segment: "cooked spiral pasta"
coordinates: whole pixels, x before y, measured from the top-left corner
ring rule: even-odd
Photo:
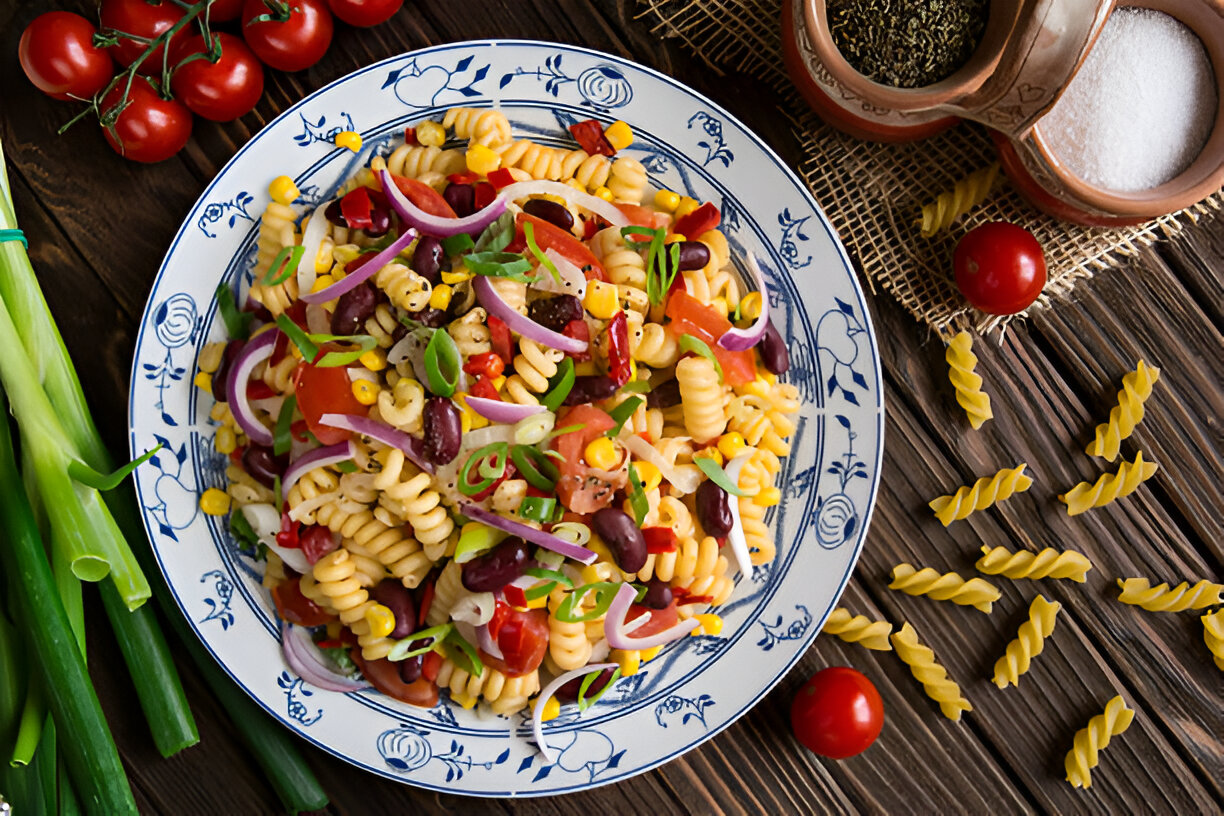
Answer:
[[[1087,557],[1076,551],[1059,552],[1051,548],[1046,548],[1037,553],[1024,551],[1012,552],[1005,547],[982,546],[983,556],[974,564],[979,571],[989,575],[1000,575],[1012,579],[1039,579],[1043,578],[1068,579],[1081,583],[1086,580],[1086,573],[1093,567]]]
[[[1106,705],[1104,713],[1094,716],[1085,727],[1075,734],[1072,750],[1067,753],[1065,761],[1066,779],[1076,788],[1088,788],[1092,785],[1090,770],[1099,764],[1099,752],[1108,746],[1112,738],[1125,732],[1133,720],[1135,711],[1127,707],[1121,696],[1115,696]]]
[[[762,565],[770,562],[776,557],[776,543],[765,522],[766,508],[748,498],[737,498],[732,500],[738,501],[742,526],[749,550],[749,557],[753,565]]]
[[[416,587],[433,566],[417,541],[411,538],[403,527],[391,524],[379,518],[377,512],[366,508],[353,513],[346,513],[336,503],[324,505],[318,512],[318,523],[341,535],[343,540],[354,543],[366,553],[375,558],[384,566],[390,575],[398,579],[409,588]]]
[[[389,449],[378,456],[383,462],[383,468],[376,478],[374,484],[388,498],[402,505],[404,518],[409,522],[417,540],[423,545],[434,545],[448,538],[454,529],[454,523],[441,501],[439,493],[431,487],[432,477],[406,462],[403,450]]]
[[[949,344],[946,353],[946,360],[949,366],[949,377],[955,389],[957,401],[967,414],[971,427],[976,430],[993,417],[989,396],[982,389],[982,378],[974,370],[978,359],[972,351],[972,339],[967,331],[960,331]]]
[[[627,311],[636,313],[640,321],[650,305],[645,290],[647,278],[644,259],[640,250],[629,249],[618,227],[609,227],[597,233],[592,240],[592,249],[603,265],[610,281],[617,286],[620,302]]]
[[[482,699],[490,704],[490,708],[494,713],[507,716],[515,713],[526,707],[530,696],[540,689],[538,670],[519,677],[510,678],[491,666],[485,665],[479,676],[475,676],[448,659],[443,661],[436,679],[438,687],[449,689],[452,700],[469,709]]]
[[[907,621],[899,631],[891,635],[890,639],[898,655],[910,668],[912,674],[923,686],[926,694],[938,703],[944,716],[955,721],[960,721],[962,711],[973,711],[972,706],[962,695],[958,685],[947,676],[946,669],[936,661],[932,650],[919,642],[916,632]]]
[[[561,176],[563,180],[571,178],[589,192],[605,185],[609,177],[611,169],[611,161],[605,156],[597,154],[592,155],[581,149],[566,152],[562,158],[562,167]]]
[[[727,424],[727,418],[724,410],[725,390],[712,363],[704,357],[689,357],[680,360],[676,366],[676,378],[679,384],[685,424],[688,434],[697,440],[704,441],[712,440],[722,434]]]
[[[468,312],[448,325],[447,330],[454,340],[465,360],[473,356],[488,352],[491,348],[490,341],[490,331],[487,325],[488,314],[483,308],[477,307]]]
[[[549,602],[550,611],[548,623],[549,627],[549,655],[555,665],[562,671],[568,671],[580,668],[588,663],[591,655],[592,646],[587,637],[584,622],[565,622],[556,617],[556,610],[565,596],[559,591],[555,591]]]
[[[1135,605],[1152,612],[1175,612],[1200,609],[1221,603],[1224,584],[1213,583],[1203,579],[1193,585],[1183,582],[1172,588],[1166,582],[1153,587],[1146,578],[1118,579],[1117,583],[1121,591],[1118,600],[1125,604]]]
[[[317,585],[317,593],[327,599],[329,606],[335,610],[342,623],[350,626],[362,620],[370,602],[368,593],[360,584],[352,557],[348,550],[341,548],[328,553],[318,560],[314,566],[312,575]]]
[[[1025,673],[1029,669],[1032,659],[1043,651],[1046,638],[1050,637],[1055,625],[1057,615],[1062,605],[1056,601],[1052,602],[1041,596],[1037,596],[1030,605],[1029,619],[1019,626],[1017,637],[1006,646],[1004,656],[997,661],[994,667],[993,683],[1002,690],[1009,685],[1018,685],[1019,676]]]
[[[1089,455],[1100,456],[1112,462],[1119,456],[1120,442],[1131,435],[1145,413],[1144,402],[1150,397],[1153,386],[1159,377],[1160,369],[1148,365],[1140,359],[1135,370],[1124,375],[1121,390],[1117,393],[1118,404],[1111,410],[1108,421],[1096,427],[1093,440],[1085,450]]]
[[[1138,452],[1133,463],[1123,460],[1117,473],[1107,473],[1100,476],[1095,483],[1081,482],[1066,493],[1059,496],[1059,500],[1066,504],[1068,515],[1073,516],[1103,506],[1132,493],[1145,481],[1155,475],[1159,466],[1153,462],[1144,462],[1142,452]]]
[[[539,399],[535,395],[545,392],[548,388],[550,378],[556,375],[559,363],[565,356],[560,350],[549,348],[524,336],[519,343],[519,353],[514,360],[514,374],[507,378],[505,386],[506,395],[514,402],[522,404],[537,404]]]
[[[376,285],[386,292],[387,296],[394,305],[408,312],[416,312],[428,306],[432,290],[430,282],[402,263],[393,262],[386,265],[375,274]]]
[[[655,578],[664,581],[685,581],[695,578],[708,577],[715,574],[721,557],[717,540],[707,536],[700,539],[689,537],[678,540],[674,551],[653,554],[653,560],[649,555],[646,564],[637,575],[640,580],[645,581]]]
[[[393,346],[396,341],[394,335],[396,330],[401,326],[391,306],[385,303],[379,303],[373,315],[365,320],[365,333],[375,338],[378,346],[383,349],[387,349]]]
[[[849,643],[857,643],[868,649],[884,651],[888,651],[892,649],[889,637],[893,630],[892,624],[886,621],[873,621],[863,615],[852,615],[847,609],[839,607],[831,613],[822,628],[823,633],[832,634]]]
[[[923,595],[939,601],[950,601],[955,604],[972,606],[988,615],[992,610],[992,604],[1002,596],[998,588],[980,578],[965,579],[954,572],[941,574],[932,568],[917,570],[909,563],[901,563],[893,568],[890,589],[898,590],[912,596]]]
[[[1026,491],[1033,483],[1032,479],[1023,473],[1027,465],[1021,464],[1014,468],[1003,468],[993,476],[980,478],[974,485],[960,487],[955,494],[934,499],[929,504],[936,516],[945,527],[954,521],[966,518],[975,511],[985,509],[999,501],[1007,499],[1016,493]]]
[[[290,519],[307,524],[316,523],[316,512],[321,506],[338,498],[339,481],[337,474],[329,469],[320,467],[312,469],[302,476],[291,488],[287,496]]]
[[[539,144],[529,139],[521,139],[498,146],[497,151],[501,157],[502,166],[508,168],[517,168],[523,170],[533,179],[546,180],[560,180],[563,174],[562,152]]]
[[[456,137],[462,139],[468,139],[475,143],[493,147],[511,139],[511,126],[505,115],[501,111],[463,107],[447,109],[442,126],[448,129],[452,128]]]
[[[451,613],[460,597],[468,592],[462,583],[462,565],[452,560],[442,570],[434,584],[434,596],[426,615],[426,624],[430,627],[440,626],[446,623],[450,618]]]
[[[1224,672],[1224,608],[1213,613],[1203,615],[1200,619],[1204,628],[1204,642],[1214,658],[1215,665]]]
[[[655,368],[666,368],[675,364],[679,358],[680,350],[676,337],[663,326],[657,323],[649,323],[642,326],[635,346],[631,337],[631,350],[634,358],[640,362]]]
[[[256,260],[253,272],[255,282],[261,281],[269,270],[274,259],[284,248],[298,243],[298,235],[296,229],[297,214],[290,206],[273,201],[268,204],[261,218],[259,234],[257,241]]]
[[[995,162],[988,166],[973,172],[957,181],[952,190],[940,193],[934,202],[923,205],[920,223],[922,237],[930,237],[947,228],[956,220],[983,202],[993,187],[999,171],[999,164]]]
[[[458,150],[444,150],[436,146],[413,145],[405,144],[395,149],[386,159],[386,168],[394,175],[418,179],[419,180],[428,173],[436,173],[442,176],[460,172],[466,168],[463,153]]]
[[[424,387],[416,380],[406,377],[400,377],[391,388],[380,390],[377,399],[378,414],[386,422],[405,432],[416,433],[421,430],[425,399]]]
[[[628,157],[622,157],[615,160],[611,166],[611,171],[606,186],[618,203],[640,204],[645,194],[648,181],[646,169],[639,160]]]
[[[225,471],[228,482],[226,490],[235,506],[262,503],[272,503],[275,499],[274,492],[252,477],[244,470],[236,465],[230,464]]]

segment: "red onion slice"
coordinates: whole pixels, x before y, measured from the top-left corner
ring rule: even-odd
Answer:
[[[328,663],[311,640],[307,629],[282,622],[282,651],[289,666],[303,680],[324,690],[340,692],[349,692],[362,690],[369,687],[368,683],[350,678],[335,671]]]
[[[502,299],[486,276],[476,276],[473,280],[473,287],[479,301],[489,314],[497,317],[507,324],[510,329],[524,337],[551,348],[565,352],[580,353],[587,350],[589,342],[568,337],[552,330],[522,315]]]
[[[739,509],[739,499],[735,496],[728,496],[733,525],[728,535],[728,540],[741,574],[747,577],[751,576],[753,567]],[[752,457],[751,453],[737,455],[725,468],[725,473],[737,487],[741,469]]]
[[[354,458],[356,454],[356,449],[351,440],[346,442],[314,449],[291,464],[284,474],[282,482],[282,499],[287,499],[291,488],[304,474],[317,467],[321,467]]]
[[[379,174],[383,190],[394,209],[405,222],[426,234],[442,237],[479,232],[498,218],[506,209],[507,198],[502,194],[498,194],[486,207],[468,216],[461,218],[449,218],[428,213],[413,204],[399,189],[389,171],[383,169]]]
[[[258,364],[272,355],[279,330],[273,328],[262,332],[254,337],[241,349],[230,370],[226,383],[229,407],[236,421],[250,440],[256,444],[266,447],[272,447],[274,440],[272,432],[259,421],[247,397],[247,385],[253,371]]]
[[[550,195],[559,197],[579,207],[583,208],[603,217],[610,225],[619,227],[631,224],[627,216],[613,204],[562,182],[543,180],[534,180],[510,184],[500,190],[500,194],[508,201],[513,201],[533,195]]]
[[[544,406],[536,405],[523,405],[468,395],[466,399],[466,404],[479,415],[494,422],[513,424],[525,418],[547,410]]]
[[[585,565],[593,563],[597,557],[597,553],[584,547],[573,544],[552,534],[506,518],[471,503],[460,504],[459,512],[471,519],[480,522],[567,557],[576,560]]]
[[[331,427],[342,429],[368,437],[387,446],[401,450],[407,458],[423,471],[432,475],[435,469],[434,465],[425,458],[423,441],[382,422],[361,415],[328,413],[320,416],[319,423]]]
[[[607,669],[615,669],[619,665],[615,663],[592,664],[564,673],[547,684],[538,697],[532,710],[532,733],[537,746],[547,763],[556,763],[556,755],[552,748],[545,743],[543,737],[543,713],[547,703],[563,685],[576,678],[584,677],[594,672],[601,672]]]
[[[300,294],[299,299],[307,303],[320,304],[334,299],[357,287],[378,272],[384,266],[389,263],[414,241],[417,233],[411,229],[405,229],[404,233],[383,250],[338,282],[319,291]]]
[[[762,339],[769,321],[769,294],[764,276],[753,254],[749,252],[745,258],[761,297],[761,312],[752,325],[745,329],[733,328],[725,332],[718,340],[718,345],[729,351],[744,351],[754,347]]]
[[[688,634],[701,624],[694,618],[679,621],[667,629],[654,634],[638,638],[630,637],[626,632],[626,616],[637,594],[636,590],[629,583],[623,583],[614,597],[606,615],[604,623],[605,636],[610,646],[615,649],[632,650],[642,650],[664,645]]]

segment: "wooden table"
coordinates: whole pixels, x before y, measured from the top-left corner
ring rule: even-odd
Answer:
[[[947,381],[941,344],[885,294],[869,299],[883,357],[888,419],[884,476],[866,548],[842,604],[856,612],[915,625],[975,706],[958,724],[945,720],[896,656],[821,637],[792,673],[749,714],[712,741],[669,765],[616,785],[552,800],[486,801],[426,793],[374,777],[303,745],[338,813],[593,813],[1024,812],[1203,813],[1224,810],[1224,675],[1210,662],[1197,613],[1153,614],[1116,602],[1115,578],[1135,575],[1170,581],[1224,578],[1224,490],[1221,486],[1224,403],[1224,219],[1216,218],[1078,287],[1071,299],[977,348],[997,419],[970,432]],[[794,167],[798,147],[771,91],[747,77],[716,77],[671,42],[661,43],[630,2],[410,0],[391,23],[365,32],[341,26],[330,52],[316,68],[294,75],[272,73],[257,111],[232,124],[197,123],[193,139],[181,156],[152,167],[128,163],[115,156],[88,122],[54,136],[73,109],[39,95],[22,77],[15,58],[19,33],[44,4],[0,0],[1,126],[18,212],[33,259],[105,435],[115,450],[124,452],[129,369],[136,330],[153,276],[179,223],[205,185],[243,142],[301,96],[360,66],[414,48],[458,39],[496,37],[552,39],[621,54],[666,72],[713,98],[752,126]],[[142,809],[152,812],[248,813],[276,811],[278,802],[227,728],[225,716],[184,658],[180,665],[203,737],[200,745],[164,761],[151,744],[109,630],[92,626],[91,668]],[[1004,593],[992,615],[887,591],[887,571],[901,560],[969,575],[982,544],[1078,549],[1094,562],[1086,584],[996,580]],[[1054,495],[1100,470],[1082,451],[1095,423],[1108,414],[1122,375],[1140,358],[1163,369],[1145,420],[1123,451],[1141,450],[1162,468],[1137,494],[1110,507],[1069,519]],[[795,690],[815,669],[838,664],[853,665],[870,676],[884,697],[888,721],[878,742],[862,756],[839,762],[822,760],[799,746],[790,734],[788,711]],[[1038,479],[1030,493],[945,530],[930,514],[925,502],[979,476],[1023,460]],[[1019,688],[999,691],[986,679],[1038,591],[1064,604],[1055,635]],[[1105,751],[1089,792],[1063,782],[1062,760],[1075,733],[1117,693],[1139,712],[1132,728]],[[86,2],[56,3],[90,15]]]

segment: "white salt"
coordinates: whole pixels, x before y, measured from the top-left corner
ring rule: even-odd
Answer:
[[[1192,163],[1207,140],[1218,113],[1219,100],[1210,61],[1200,39],[1181,22],[1162,12],[1126,7],[1113,11],[1085,62],[1053,109],[1040,120],[1040,129],[1052,151],[1073,174],[1098,187],[1124,192],[1150,189],[1176,177]]]

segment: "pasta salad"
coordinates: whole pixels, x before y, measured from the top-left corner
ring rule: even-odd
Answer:
[[[215,448],[228,456],[227,485],[200,498],[205,513],[230,514],[231,530],[265,561],[264,580],[282,621],[284,658],[305,681],[335,691],[372,687],[409,705],[434,706],[443,690],[454,703],[509,715],[531,706],[536,729],[571,702],[583,709],[668,644],[691,633],[717,634],[735,578],[774,558],[775,546],[764,516],[782,497],[774,482],[800,407],[796,388],[778,379],[788,368],[787,346],[770,323],[767,284],[751,255],[738,272],[714,205],[649,186],[645,167],[622,152],[634,138],[625,124],[576,123],[574,148],[554,148],[513,136],[508,119],[497,110],[457,108],[407,130],[403,142],[352,174],[329,200],[298,217],[298,190],[287,176],[273,181],[258,238],[253,284],[240,304],[223,284],[217,295],[230,340],[204,347],[197,383],[214,395]]]

